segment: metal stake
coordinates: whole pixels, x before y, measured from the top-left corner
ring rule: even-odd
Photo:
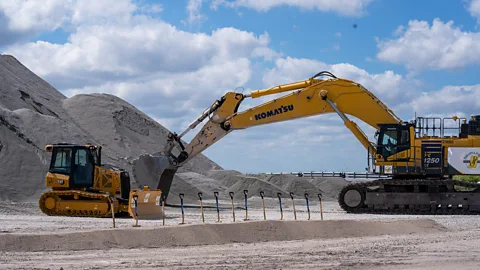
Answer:
[[[229,192],[229,194],[231,198],[232,204],[232,208],[233,222],[235,222],[235,218],[234,203],[234,192]]]
[[[245,213],[246,215],[244,220],[247,221],[248,219],[248,213],[247,198],[248,190],[244,190],[245,202]]]
[[[203,224],[205,221],[204,214],[203,205],[202,196],[202,192],[199,192],[198,195],[200,201],[200,205],[202,217]]]
[[[112,197],[108,197],[108,199],[110,203],[112,218],[113,224],[113,228],[115,228],[116,227],[115,220],[114,203],[114,201]]]
[[[280,210],[280,214],[281,214],[280,216],[280,220],[283,220],[283,213],[282,204],[281,197],[281,193],[277,193],[277,197],[279,198]]]
[[[320,204],[320,208],[321,220],[323,220],[323,211],[322,198],[322,194],[319,193],[318,196]]]
[[[304,194],[306,201],[307,210],[308,216],[308,220],[310,220],[310,211],[309,204],[308,193],[306,193]]]
[[[140,225],[138,225],[138,202],[137,204],[138,199],[138,195],[134,195],[133,197],[135,210],[135,216],[136,224],[132,226],[135,227],[140,227]]]
[[[162,194],[161,200],[162,208],[162,215],[163,227],[165,224],[165,195]]]
[[[218,201],[218,192],[214,192],[214,195],[216,199],[216,206],[217,214],[218,222],[220,222],[219,208]]]
[[[185,224],[184,221],[184,208],[183,201],[184,195],[185,194],[181,193],[179,195],[181,202],[181,206],[182,218],[182,222],[179,224]]]
[[[297,220],[296,213],[295,205],[294,200],[294,193],[292,192],[290,192],[290,196],[292,200],[292,204],[294,215],[294,219]]]
[[[264,192],[262,191],[260,191],[260,195],[262,199],[262,205],[264,217],[264,220],[266,220],[266,214],[264,200]]]

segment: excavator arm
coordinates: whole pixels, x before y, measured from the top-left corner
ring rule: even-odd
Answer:
[[[323,71],[304,81],[281,85],[262,90],[255,90],[248,94],[229,92],[206,109],[197,120],[192,123],[186,130],[179,135],[175,133],[169,134],[167,143],[164,152],[159,154],[142,156],[134,162],[134,175],[153,182],[158,181],[158,187],[163,193],[168,194],[173,177],[177,169],[231,132],[236,130],[323,114],[332,113],[338,114],[346,126],[369,152],[373,156],[376,150],[376,145],[368,140],[368,138],[355,122],[351,121],[347,115],[354,116],[378,130],[380,124],[397,124],[403,121],[396,115],[372,93],[361,85],[353,81],[336,77],[329,72]],[[238,113],[238,108],[245,99],[277,94],[283,92],[291,92],[285,95]],[[181,138],[190,131],[209,118],[188,145]],[[318,78],[322,76],[327,76],[326,80]]]

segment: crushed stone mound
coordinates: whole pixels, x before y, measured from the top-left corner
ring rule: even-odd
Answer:
[[[197,194],[200,192],[200,189],[184,180],[182,177],[177,174],[174,177],[168,198],[167,203],[171,205],[179,205],[181,201],[179,196],[182,192],[184,195],[184,204],[190,204],[194,203],[195,205],[198,200]]]
[[[0,54],[0,199],[16,201],[37,201],[39,196],[45,189],[45,178],[51,154],[43,150],[46,144],[65,142],[79,144],[94,143],[102,146],[102,162],[126,169],[131,175],[131,160],[141,154],[162,150],[166,140],[167,129],[128,103],[113,95],[103,94],[78,95],[70,98],[66,97],[11,56]],[[223,169],[218,165],[201,154],[187,163],[182,171],[203,172],[212,169]],[[137,183],[132,179],[132,188],[143,187],[143,183]]]
[[[147,229],[121,229],[101,230],[85,232],[42,234],[6,234],[0,235],[0,251],[5,252],[65,251],[76,250],[102,250],[114,248],[126,249],[139,248],[162,248],[184,246],[217,245],[233,243],[254,243],[272,241],[286,241],[316,239],[327,239],[391,235],[416,234],[440,232],[448,231],[448,229],[429,219],[415,219],[417,220],[381,221],[337,220],[315,221],[261,221],[226,224],[210,224],[188,225]]]
[[[265,181],[277,186],[282,189],[288,192],[293,192],[297,196],[304,196],[305,193],[308,193],[310,197],[314,196],[316,197],[319,193],[322,194],[322,198],[325,200],[337,200],[339,193],[343,187],[350,183],[343,178],[339,177],[307,177],[309,176],[300,177],[293,175],[286,174],[278,175],[265,175],[265,174],[261,176]]]
[[[281,193],[282,198],[288,196],[287,192],[267,182],[265,182],[257,178],[251,177],[235,177],[240,180],[238,181],[227,189],[226,193],[234,192],[234,198],[239,199],[244,198],[244,190],[248,190],[247,197],[254,197],[252,196],[260,197],[260,192],[263,191],[266,197],[277,197],[277,193]]]
[[[177,173],[176,176],[177,176],[186,182],[200,190],[202,193],[203,198],[212,199],[214,198],[214,192],[224,193],[223,192],[228,189],[218,181],[198,173],[192,172],[185,172],[183,173]]]
[[[324,192],[306,180],[302,177],[298,177],[293,175],[272,175],[263,179],[265,181],[279,187],[283,190],[290,192],[293,192],[295,197],[301,196],[302,198],[306,192],[311,196],[317,196],[317,194],[321,193],[323,194]]]
[[[237,171],[231,170],[212,170],[207,172],[207,175],[211,178],[215,179],[228,188],[225,192],[225,197],[229,198],[229,192],[234,192],[234,198],[238,199],[240,198],[244,198],[244,190],[248,190],[247,197],[260,196],[260,191],[264,191],[265,197],[277,197],[277,193],[281,193],[283,197],[288,196],[288,191],[283,190],[279,187],[253,176],[245,175]]]
[[[8,110],[12,111],[20,109],[28,109],[43,115],[54,116],[58,116],[64,113],[61,107],[57,104],[66,97],[23,65],[15,58],[9,55],[0,55],[0,106]]]
[[[206,176],[207,176],[218,181],[223,185],[227,187],[231,186],[237,182],[239,178],[237,177],[242,177],[246,176],[237,171],[231,170],[211,170],[206,172]]]
[[[350,183],[350,182],[340,177],[323,177],[325,178],[319,177],[303,177],[305,180],[309,182],[320,190],[322,191],[323,197],[327,200],[329,199],[337,201],[338,195],[342,188]]]

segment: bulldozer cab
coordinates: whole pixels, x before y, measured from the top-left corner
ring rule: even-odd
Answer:
[[[52,153],[51,164],[50,162],[49,172],[69,176],[69,188],[85,188],[92,187],[94,182],[94,173],[95,165],[98,165],[100,161],[100,152],[98,147],[86,145],[87,146],[76,145],[61,144],[57,145],[53,145],[50,149]]]

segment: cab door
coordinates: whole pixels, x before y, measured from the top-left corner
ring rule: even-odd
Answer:
[[[377,155],[381,155],[382,159],[386,161],[406,161],[409,159],[409,155],[407,154],[411,148],[410,131],[411,131],[408,126],[398,125],[386,125],[381,128],[377,143]]]
[[[93,187],[94,175],[94,171],[93,158],[91,155],[90,151],[84,148],[76,148],[75,150],[72,177],[73,175],[73,187]]]

